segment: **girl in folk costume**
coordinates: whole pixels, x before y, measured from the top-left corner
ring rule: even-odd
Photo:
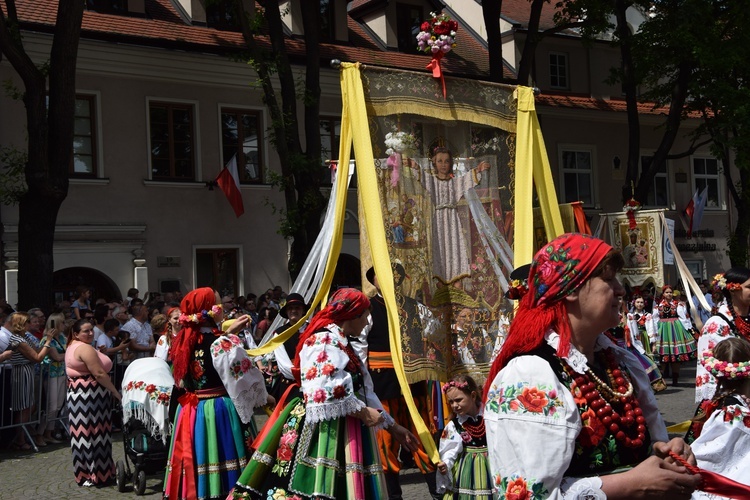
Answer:
[[[657,328],[652,314],[646,310],[644,297],[638,295],[634,295],[632,303],[632,311],[627,314],[628,325],[634,335],[639,339],[645,353],[650,357],[652,356],[652,345],[655,345],[657,338]]]
[[[398,424],[385,412],[373,389],[370,374],[353,344],[362,342],[369,328],[370,300],[357,289],[346,288],[335,291],[326,307],[315,315],[299,338],[292,370],[301,388],[302,397],[290,400],[281,411],[278,407],[253,445],[257,450],[237,483],[233,494],[234,498],[319,498],[364,500],[388,497],[385,480],[375,435],[375,429],[386,429],[411,452],[417,449],[415,436]]]
[[[175,383],[182,391],[174,421],[172,438],[165,481],[164,498],[173,499],[199,498],[204,499],[225,499],[248,459],[245,438],[255,437],[252,419],[254,408],[273,402],[266,391],[262,374],[256,369],[235,332],[243,328],[248,322],[247,316],[240,317],[225,334],[216,327],[223,319],[223,312],[218,293],[209,288],[200,288],[187,294],[182,301],[180,321],[183,327],[170,348]]]
[[[701,405],[691,431],[698,427],[695,440],[691,445],[699,467],[705,470],[715,472],[740,483],[750,486],[750,415],[750,343],[732,336],[702,354],[700,361],[704,369],[711,374],[717,382],[716,394],[711,401]],[[718,498],[720,497],[697,492],[692,498]]]
[[[443,431],[440,439],[439,450],[441,460],[437,465],[438,470],[437,483],[439,493],[445,493],[444,499],[467,500],[491,500],[495,491],[490,473],[484,420],[482,414],[481,393],[475,381],[469,375],[457,375],[442,387],[447,401],[453,412],[453,417]]]
[[[641,341],[640,333],[635,322],[629,319],[625,307],[625,302],[623,302],[623,310],[621,314],[621,320],[617,327],[611,329],[605,332],[618,346],[628,350],[639,362],[649,378],[649,381],[654,392],[659,392],[666,389],[666,385],[658,368],[648,352],[645,349]]]
[[[712,349],[719,343],[729,338],[738,337],[750,343],[750,269],[742,267],[730,268],[725,274],[719,274],[714,277],[712,288],[720,290],[723,298],[714,314],[704,323],[698,343],[698,352],[702,353],[708,349]],[[696,403],[713,398],[716,388],[716,380],[704,367],[701,363],[698,363],[696,373]]]
[[[670,365],[672,372],[672,385],[677,386],[679,379],[680,363],[696,358],[696,343],[692,333],[686,329],[682,322],[686,317],[686,309],[684,304],[680,305],[673,297],[673,286],[665,285],[662,289],[662,298],[655,309],[654,316],[657,323],[657,340],[654,347],[654,352],[662,366]]]
[[[679,437],[668,442],[668,435],[643,369],[631,354],[612,343],[602,332],[618,324],[621,299],[625,291],[615,276],[624,263],[622,256],[601,240],[581,234],[565,234],[548,243],[536,254],[529,276],[529,291],[520,302],[507,339],[489,373],[484,395],[485,401],[484,416],[491,469],[500,498],[688,498],[700,482],[700,477],[687,474],[685,468],[665,460],[671,451],[694,463],[689,446]]]

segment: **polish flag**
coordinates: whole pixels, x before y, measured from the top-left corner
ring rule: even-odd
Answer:
[[[707,190],[708,186],[705,186],[703,190],[700,193],[696,190],[691,200],[686,208],[685,207],[684,213],[688,216],[689,222],[687,233],[687,237],[690,238],[693,232],[699,230],[707,200]]]
[[[236,153],[222,170],[216,179],[217,183],[228,199],[237,217],[241,216],[244,212],[243,200],[241,195]]]

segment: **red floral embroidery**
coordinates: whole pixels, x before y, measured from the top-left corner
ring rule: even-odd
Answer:
[[[231,349],[232,345],[232,344],[229,340],[225,339],[221,339],[220,341],[220,345],[223,350],[227,351]]]
[[[156,386],[153,384],[148,384],[145,389],[146,392],[150,394],[156,391]]]
[[[325,402],[326,398],[326,392],[322,389],[317,389],[313,395],[313,401],[316,403],[321,403]]]
[[[327,363],[322,367],[321,371],[324,375],[329,376],[333,374],[336,370],[335,366],[331,363]]]
[[[306,380],[311,380],[315,378],[317,376],[318,372],[317,367],[313,366],[306,372],[305,376]]]
[[[517,398],[529,412],[536,413],[542,413],[544,408],[549,402],[546,396],[546,394],[535,387],[531,388],[527,387],[523,389],[523,392]]]
[[[334,387],[333,392],[333,396],[335,399],[339,399],[344,398],[347,394],[346,388],[342,385],[338,385]]]
[[[280,446],[277,451],[277,458],[280,460],[286,461],[290,461],[292,458],[292,451],[290,447],[285,445],[284,446]]]
[[[590,407],[581,415],[582,425],[581,433],[579,436],[582,445],[586,447],[594,446],[598,445],[606,434],[606,429],[594,412]]]
[[[526,483],[522,478],[518,478],[508,483],[505,493],[506,500],[526,500],[530,498],[530,493],[527,489]]]
[[[328,358],[328,356],[326,352],[324,351],[318,354],[317,361],[319,363],[325,362]]]
[[[202,377],[204,373],[204,370],[201,364],[198,360],[194,360],[191,365],[191,372],[194,378],[198,379]]]

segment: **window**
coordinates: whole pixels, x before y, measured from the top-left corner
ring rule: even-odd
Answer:
[[[262,136],[261,115],[259,111],[232,109],[222,109],[221,112],[223,164],[226,165],[236,155],[240,183],[253,183],[257,184],[263,182],[262,155]]]
[[[206,25],[211,28],[222,30],[232,30],[237,31],[241,29],[240,23],[236,16],[236,11],[232,1],[221,0],[206,3]]]
[[[176,103],[150,102],[149,107],[150,122],[151,174],[152,180],[168,180],[191,181],[195,179],[195,150],[194,143],[195,139],[193,109],[192,105]]]
[[[335,0],[320,0],[320,42],[330,42],[335,40],[335,10],[334,8]]]
[[[99,12],[114,13],[128,13],[128,0],[86,0],[86,9]]]
[[[229,295],[238,296],[240,291],[238,288],[238,271],[239,253],[237,248],[195,248],[195,257],[196,287],[210,287],[219,292],[219,296]]]
[[[716,158],[710,157],[692,157],[693,168],[694,192],[697,190],[699,194],[707,187],[707,194],[706,209],[716,209],[721,208],[720,189],[720,163]]]
[[[96,98],[92,95],[77,95],[75,101],[74,124],[73,157],[70,174],[77,177],[96,177],[98,172],[97,166],[96,107]]]
[[[650,188],[646,202],[646,206],[653,207],[669,207],[669,190],[668,183],[667,166],[665,161],[657,171],[656,175]],[[644,155],[641,158],[641,176],[649,168],[652,160],[652,156]]]
[[[417,46],[416,36],[420,31],[420,26],[424,19],[422,8],[417,6],[404,4],[396,4],[397,34],[398,51],[408,53],[419,53]]]
[[[321,145],[321,165],[323,166],[322,185],[331,185],[331,179],[330,162],[338,159],[340,142],[341,122],[339,118],[332,118],[320,117],[320,123]]]
[[[594,206],[593,185],[593,156],[591,150],[579,149],[566,149],[561,152],[562,197],[565,203],[579,201],[583,202],[584,206]]]
[[[567,54],[557,53],[549,53],[550,85],[553,88],[564,89],[568,89],[568,79],[567,58]]]

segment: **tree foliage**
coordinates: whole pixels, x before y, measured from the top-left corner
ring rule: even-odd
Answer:
[[[300,3],[303,24],[306,58],[304,81],[300,92],[286,46],[286,37],[278,2],[273,0],[257,0],[259,9],[248,11],[242,0],[234,0],[248,52],[248,61],[255,69],[271,118],[271,140],[280,158],[281,172],[273,181],[284,194],[285,208],[281,209],[281,234],[293,240],[288,269],[293,278],[298,274],[319,232],[321,215],[324,208],[324,199],[320,191],[321,178],[320,93],[320,67],[319,36],[320,0],[306,0]],[[301,119],[297,101],[302,101],[303,111]],[[300,130],[300,122],[304,131],[304,150]],[[264,29],[268,35],[261,34]]]
[[[19,236],[18,307],[26,309],[36,305],[50,310],[53,303],[52,289],[53,279],[53,245],[56,221],[59,209],[68,192],[68,171],[72,158],[75,99],[75,74],[84,2],[61,2],[57,12],[49,59],[37,66],[24,48],[15,0],[4,0],[5,11],[0,10],[0,52],[10,63],[22,81],[22,99],[26,109],[27,149],[23,171],[27,190],[19,197]]]

